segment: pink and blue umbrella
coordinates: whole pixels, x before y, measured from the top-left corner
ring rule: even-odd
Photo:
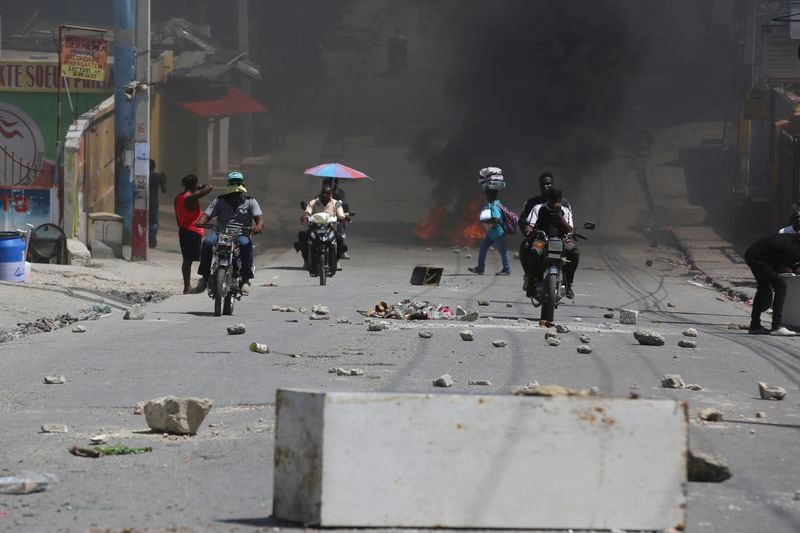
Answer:
[[[354,179],[352,180],[363,179],[371,179],[369,176],[357,170],[338,163],[326,163],[305,170],[304,174],[325,178]]]

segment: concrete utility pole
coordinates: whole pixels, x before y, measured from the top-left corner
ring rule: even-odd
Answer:
[[[115,212],[123,218],[123,244],[131,244],[133,190],[132,183],[132,168],[134,164],[133,142],[134,136],[134,100],[125,94],[134,79],[134,0],[114,0],[113,9],[114,39],[114,95],[115,109],[114,113],[115,123]]]
[[[237,11],[238,47],[240,51],[248,53],[248,59],[250,50],[249,43],[249,25],[248,0],[238,0]],[[237,118],[240,122],[243,135],[241,141],[241,156],[248,156],[252,155],[253,148],[252,139],[252,115],[248,114],[244,114]],[[251,90],[250,77],[242,75],[240,87],[242,91],[249,95]],[[227,169],[222,170],[227,171]]]
[[[135,59],[135,74],[137,86],[135,93],[135,155],[133,192],[132,259],[146,260],[151,229],[149,223],[149,171],[150,149],[149,141],[150,125],[150,25],[151,5],[150,0],[136,0]]]

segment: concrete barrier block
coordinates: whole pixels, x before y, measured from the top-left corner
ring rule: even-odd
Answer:
[[[800,331],[800,276],[788,274],[783,274],[782,277],[787,285],[787,293],[784,305],[783,314],[783,321],[785,326],[794,330]]]
[[[638,318],[639,312],[635,310],[625,309],[620,309],[619,314],[619,323],[626,325],[636,325],[638,322]]]
[[[685,524],[688,426],[685,403],[677,401],[435,394],[371,393],[327,393],[281,390],[277,391],[273,513],[276,518],[326,527],[413,527],[660,530]]]

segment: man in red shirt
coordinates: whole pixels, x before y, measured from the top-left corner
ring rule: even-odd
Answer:
[[[184,283],[184,294],[201,292],[206,289],[199,284],[197,288],[192,291],[191,284],[191,266],[193,261],[199,261],[203,235],[203,229],[196,224],[202,213],[198,200],[213,191],[212,185],[206,184],[198,187],[198,177],[190,173],[181,180],[185,190],[176,196],[174,202],[176,217],[179,229],[179,239],[182,256],[182,272]]]

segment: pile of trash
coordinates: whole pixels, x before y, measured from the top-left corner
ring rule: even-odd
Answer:
[[[403,299],[399,303],[390,306],[385,302],[381,301],[371,309],[358,312],[364,316],[385,319],[414,320],[442,320],[455,318],[457,315],[457,311],[443,304],[438,304],[427,301],[408,299]]]

